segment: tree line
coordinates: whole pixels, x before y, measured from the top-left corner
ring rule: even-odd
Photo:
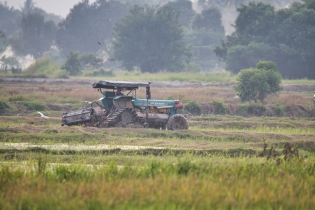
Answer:
[[[220,38],[224,37],[224,29],[221,22],[221,14],[217,8],[209,8],[200,14],[196,13],[193,9],[192,3],[188,0],[178,0],[174,2],[162,1],[158,1],[163,3],[159,5],[153,5],[141,4],[142,1],[136,1],[98,0],[90,4],[88,0],[84,0],[75,5],[65,19],[60,20],[57,24],[53,24],[53,20],[47,20],[47,15],[38,12],[39,9],[35,7],[31,0],[26,0],[23,10],[22,15],[16,10],[4,4],[0,4],[0,11],[6,11],[8,14],[6,19],[0,19],[0,24],[9,20],[16,20],[15,24],[13,24],[16,28],[15,32],[9,33],[6,27],[1,28],[7,36],[6,43],[2,40],[4,47],[10,44],[17,55],[22,55],[31,54],[36,58],[43,56],[52,56],[56,60],[56,53],[60,53],[60,58],[65,58],[70,55],[71,51],[83,54],[88,53],[92,53],[104,59],[112,61],[116,60],[124,68],[129,70],[135,68],[139,68],[143,71],[154,72],[163,70],[170,71],[182,71],[194,66],[197,71],[204,69],[211,69],[219,62],[212,49],[220,42]],[[152,57],[138,56],[144,60],[131,62],[117,59],[120,52],[114,34],[118,35],[118,26],[122,19],[128,15],[133,19],[132,12],[138,8],[144,8],[142,16],[134,17],[143,19],[142,23],[139,22],[134,24],[142,24],[143,30],[148,32],[146,45],[140,47],[145,49],[150,46],[156,51],[153,53],[144,53],[144,55]],[[130,49],[130,55],[140,52],[139,48]],[[153,21],[161,28],[151,27],[152,23],[149,21]],[[188,66],[189,60],[196,64]],[[152,59],[162,61],[151,63]],[[169,14],[166,20],[164,11]],[[133,38],[142,37],[135,34]],[[150,16],[149,11],[151,11],[152,18],[147,18]],[[167,46],[169,51],[162,49]],[[51,46],[56,46],[52,50]],[[125,55],[129,54],[125,51]],[[129,60],[133,58],[128,57]]]
[[[98,0],[91,4],[87,0],[83,0],[74,6],[65,19],[56,19],[34,6],[31,0],[26,0],[21,12],[0,3],[0,26],[6,37],[0,39],[0,51],[10,44],[17,55],[31,54],[36,58],[46,55],[58,59],[63,58],[64,67],[71,66],[65,63],[65,58],[80,58],[79,54],[90,54],[86,57],[92,58],[90,53],[109,61],[117,63],[125,69],[130,70],[137,68],[144,72],[171,71],[196,71],[213,69],[220,63],[219,59],[224,63],[227,70],[237,73],[242,69],[254,67],[261,60],[273,61],[284,78],[315,78],[313,65],[315,61],[314,43],[315,35],[315,0],[305,0],[300,3],[293,3],[289,8],[277,10],[271,4],[259,2],[217,0],[218,1],[198,0],[196,5],[203,9],[199,14],[193,8],[192,2],[188,0],[164,1],[157,5],[142,4],[140,0],[127,1],[107,0]],[[226,36],[222,21],[222,15],[219,8],[213,4],[220,5],[227,5],[234,4],[239,6],[237,19],[234,24],[235,32]],[[277,0],[279,4],[285,0]],[[6,26],[11,23],[11,27]]]
[[[303,3],[294,3],[288,8],[277,10],[272,6],[268,4],[251,2],[247,5],[242,5],[238,10],[239,14],[234,24],[235,32],[227,36],[226,40],[222,41],[221,46],[215,47],[215,52],[217,56],[224,60],[226,69],[237,74],[240,70],[252,67],[255,67],[256,63],[262,60],[272,61],[277,64],[277,67],[282,76],[289,79],[298,78],[306,78],[315,79],[315,0],[303,0]]]

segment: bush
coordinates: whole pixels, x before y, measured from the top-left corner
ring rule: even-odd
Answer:
[[[60,64],[56,62],[51,60],[47,57],[43,58],[38,59],[24,71],[23,70],[24,77],[33,77],[40,78],[38,77],[44,78],[48,77],[61,78],[67,78],[66,71],[62,70]]]
[[[175,97],[173,95],[171,95],[169,96],[164,100],[175,100]]]
[[[102,76],[111,77],[115,76],[115,75],[112,69],[106,70],[105,70],[101,68],[101,69],[97,71],[97,70],[92,72],[92,73],[87,74],[87,76]]]
[[[94,54],[90,53],[85,53],[87,54],[83,54],[79,56],[79,60],[80,60],[82,66],[87,67],[85,66],[90,66],[94,68],[98,68],[102,66],[103,64],[103,60],[101,58],[97,58]]]
[[[267,108],[262,104],[258,102],[259,103],[250,103],[242,104],[238,107],[237,114],[243,116],[255,115],[256,116],[264,116],[268,115],[269,112]]]
[[[185,104],[184,109],[185,110],[194,115],[200,115],[202,113],[201,106],[195,102],[193,101],[191,102],[187,102],[189,103]]]
[[[0,102],[0,111],[1,113],[5,111],[5,109],[8,109],[9,107],[5,102],[1,101]]]
[[[34,102],[26,101],[17,101],[16,104],[20,104],[25,106],[29,109],[32,110],[41,111],[45,110],[46,106],[42,104]]]
[[[229,112],[228,108],[225,107],[223,103],[215,101],[212,102],[212,103],[214,106],[215,110],[215,114],[227,114]]]
[[[275,114],[278,116],[284,116],[285,112],[285,107],[283,105],[277,104],[276,105],[275,110]]]
[[[65,63],[62,67],[62,69],[64,69],[72,76],[74,76],[80,74],[82,69],[82,65],[80,61],[79,54],[80,53],[76,52],[70,51],[69,56],[68,54],[67,59]]]
[[[256,68],[252,69],[244,69],[239,72],[237,79],[238,83],[235,87],[235,89],[238,93],[239,96],[242,101],[249,101],[254,100],[255,102],[258,100],[262,101],[268,94],[275,93],[281,90],[280,84],[281,82],[281,76],[276,69],[276,65],[272,62],[262,61],[257,64]]]
[[[263,104],[259,103],[250,103],[247,109],[248,114],[258,116],[262,116],[266,115],[267,109]]]

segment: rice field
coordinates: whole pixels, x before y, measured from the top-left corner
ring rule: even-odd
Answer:
[[[186,115],[190,125],[189,130],[180,131],[134,128],[99,128],[76,126],[62,128],[60,116],[64,110],[81,106],[83,100],[91,100],[99,98],[97,92],[89,90],[90,85],[85,83],[81,85],[76,83],[57,84],[29,83],[0,83],[1,89],[0,100],[8,104],[6,114],[0,116],[0,209],[315,209],[315,117],[277,117],[273,116],[257,117],[205,114],[201,116]],[[189,96],[200,103],[205,103],[199,95],[207,92],[209,101],[214,97],[224,96],[224,103],[231,101],[234,93],[231,86],[217,84],[217,86],[205,86],[178,88],[167,86],[157,86],[154,95],[162,99],[172,94],[176,96],[185,94],[186,99],[192,100]],[[294,103],[308,103],[308,94],[288,90],[277,98],[291,104],[285,94],[294,94],[298,96]],[[38,104],[42,105],[43,111],[50,119],[40,118],[37,112]],[[269,97],[270,101],[277,99]]]

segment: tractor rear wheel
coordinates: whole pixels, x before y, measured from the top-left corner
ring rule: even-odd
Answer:
[[[181,130],[188,129],[188,124],[187,120],[183,115],[179,114],[174,114],[176,115],[172,115],[169,119],[167,123],[167,126],[168,130]]]

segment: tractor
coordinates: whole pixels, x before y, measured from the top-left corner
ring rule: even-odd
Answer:
[[[140,82],[110,81],[101,80],[92,84],[92,87],[98,90],[103,95],[97,102],[88,102],[88,105],[77,110],[63,113],[62,118],[62,125],[66,125],[70,126],[75,125],[81,125],[97,127],[126,127],[139,128],[144,127],[174,130],[179,130],[188,129],[188,122],[184,115],[178,113],[178,110],[182,109],[183,105],[177,100],[159,100],[151,99],[150,82],[146,83]],[[146,98],[142,99],[136,97],[137,91],[140,88],[145,88]]]

